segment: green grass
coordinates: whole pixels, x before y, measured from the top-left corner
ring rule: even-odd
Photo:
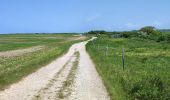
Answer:
[[[0,36],[0,51],[4,51],[11,50],[19,49],[29,47],[40,45],[46,45],[50,43],[52,43],[64,41],[70,37],[68,36],[72,36],[68,34],[61,34],[63,35],[57,34],[5,34],[7,35],[3,34],[1,35]],[[64,37],[66,38],[63,38]]]
[[[169,100],[170,98],[170,72],[169,74],[170,66],[170,46],[169,44],[164,42],[160,43],[155,42],[150,40],[146,40],[138,38],[127,39],[123,38],[113,39],[115,38],[100,37],[102,38],[99,38],[94,42],[96,46],[93,46],[93,43],[91,42],[87,44],[87,50],[91,56],[91,57],[96,65],[96,68],[99,73],[103,79],[104,82],[110,95],[113,100],[132,100],[136,99],[141,100]],[[125,50],[125,69],[123,72],[122,61],[122,48],[126,49]],[[110,47],[108,51],[108,55],[106,57],[104,54],[104,50],[107,45]]]
[[[0,57],[0,89],[3,89],[11,84],[16,82],[20,80],[25,76],[35,71],[41,67],[49,63],[53,60],[65,53],[69,48],[74,43],[82,41],[83,40],[79,40],[67,41],[68,40],[76,37],[72,34],[49,34],[22,34],[18,34],[16,35],[0,35],[0,45],[1,45],[0,49],[1,51],[12,50],[18,49],[25,48],[37,45],[43,45],[46,47],[45,48],[35,52],[22,55],[22,56],[13,57],[9,57],[5,58],[4,57]],[[5,47],[6,44],[1,43],[3,42],[8,42],[9,47]],[[25,45],[22,43],[26,43],[30,45]],[[17,42],[18,44],[16,45],[15,43]]]

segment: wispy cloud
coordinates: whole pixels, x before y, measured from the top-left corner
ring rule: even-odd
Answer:
[[[125,26],[126,28],[131,29],[135,29],[140,27],[138,24],[129,22],[130,23],[126,23]]]
[[[95,21],[101,18],[101,15],[97,14],[98,15],[91,16],[86,19],[86,22],[90,22]]]
[[[164,24],[159,21],[154,21],[152,24],[155,26],[159,27],[160,26]]]

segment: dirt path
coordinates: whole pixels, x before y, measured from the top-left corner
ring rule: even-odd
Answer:
[[[0,100],[108,100],[110,99],[103,84],[101,79],[96,71],[95,67],[85,49],[85,44],[89,41],[87,41],[75,44],[69,49],[68,53],[54,61],[50,64],[33,73],[18,83],[14,84],[9,88],[5,90],[0,92]]]
[[[42,49],[46,47],[44,46],[33,46],[33,47],[22,49],[14,50],[2,52],[0,52],[0,57],[11,57],[20,56],[27,53],[31,53]]]

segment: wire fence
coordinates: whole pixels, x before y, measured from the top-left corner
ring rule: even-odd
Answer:
[[[115,55],[120,56],[121,61],[123,69],[124,71],[125,67],[125,50],[123,47],[122,50],[118,49],[108,45],[109,44],[104,45],[98,44],[94,41],[96,41],[96,39],[92,40],[91,42],[93,46],[93,48],[95,48],[97,52],[97,54],[102,55],[104,55],[105,59],[108,57],[109,56],[115,57]],[[104,58],[101,58],[101,63],[102,61],[103,59],[104,61]]]

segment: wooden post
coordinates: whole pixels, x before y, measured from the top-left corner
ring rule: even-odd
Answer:
[[[92,43],[95,48],[94,40],[92,40]]]
[[[106,57],[108,54],[108,46],[107,44],[106,51]]]
[[[124,48],[122,48],[122,59],[123,71],[124,69]]]
[[[99,52],[99,43],[97,48],[98,50]]]
[[[104,55],[107,56],[108,54],[108,45],[107,45],[104,50]]]
[[[106,48],[104,46],[104,56],[106,56]]]

